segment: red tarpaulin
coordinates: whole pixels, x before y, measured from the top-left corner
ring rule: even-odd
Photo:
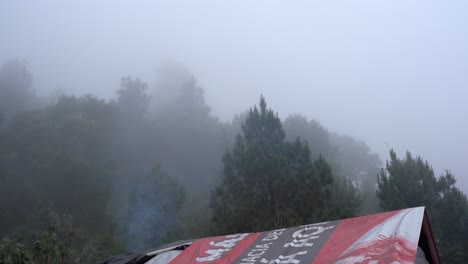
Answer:
[[[342,220],[312,224],[258,233],[246,233],[212,237],[196,240],[174,259],[169,264],[207,263],[214,264],[228,263],[249,264],[257,263],[262,264],[308,263],[313,264],[338,263],[340,264],[351,263],[414,263],[420,239],[421,230],[425,231],[423,225],[425,217],[424,207],[413,208]],[[424,234],[425,246],[427,253],[432,263],[438,263],[438,258],[431,234]]]

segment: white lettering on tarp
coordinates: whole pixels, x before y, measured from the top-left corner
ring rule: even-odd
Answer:
[[[243,258],[241,264],[247,264],[254,263],[267,251],[271,244],[281,236],[285,230],[283,227],[283,229],[279,229],[271,231],[260,241],[267,242],[269,242],[268,243],[256,245],[255,248],[250,251],[247,255],[247,257]]]
[[[205,257],[198,257],[197,256],[196,261],[201,262],[211,261],[215,260],[219,258],[223,255],[223,253],[228,251],[231,249],[210,249],[204,252],[209,255]]]
[[[311,247],[315,244],[310,241],[319,238],[321,234],[327,230],[334,229],[335,227],[334,225],[326,226],[327,222],[322,223],[300,226],[299,229],[292,234],[293,241],[285,244],[284,243],[284,248],[292,247],[294,248],[298,248],[296,253],[292,254],[291,249],[287,250],[290,255],[279,255],[277,258],[270,260],[263,258],[260,259],[260,263],[267,264],[297,264],[301,263],[301,255],[305,255],[309,252],[303,249],[303,247]],[[267,241],[271,240],[275,240],[283,233],[284,229],[271,231],[263,240]],[[240,264],[252,264],[256,262],[259,256],[251,256],[249,252],[249,258],[244,258]]]
[[[209,244],[213,246],[227,248],[231,248],[238,244],[236,243],[241,240],[246,236],[249,234],[239,234],[237,235],[229,235],[225,237],[228,239],[219,242],[211,241]]]
[[[285,229],[276,229],[278,230],[274,230],[268,233],[266,237],[261,240],[263,241],[270,241],[277,240],[279,236],[283,233]]]
[[[271,242],[269,243],[256,245],[256,248],[263,249],[268,249],[271,244],[274,244]]]
[[[289,255],[285,256],[281,255],[276,259],[269,261],[263,258],[260,262],[262,263],[269,264],[296,264],[300,263],[300,260],[296,259],[296,256],[301,255],[307,254],[307,251],[301,251],[294,254]]]
[[[210,241],[209,244],[210,245],[218,248],[216,248],[209,249],[204,252],[209,256],[201,257],[197,257],[195,261],[200,262],[212,261],[217,259],[237,245],[238,242],[243,239],[248,235],[250,234],[246,233],[243,233],[245,234],[241,234],[229,235],[225,237],[227,239],[220,241]]]
[[[247,255],[247,257],[243,258],[241,264],[247,264],[256,262],[258,258],[260,258],[267,251],[271,244],[281,236],[286,228],[281,228],[283,229],[277,229],[269,232],[261,241],[265,242],[269,242],[268,243],[256,245]]]
[[[327,226],[327,227],[315,225],[308,225],[308,226],[293,233],[293,241],[284,245],[284,247],[300,247],[309,246],[309,247],[313,246],[313,243],[308,241],[313,240],[319,238],[319,236],[318,235],[329,229],[332,229],[336,226]],[[304,233],[306,234],[302,233],[306,231],[310,231],[312,230],[316,230],[314,232]]]
[[[247,255],[247,257],[242,259],[242,263],[240,264],[246,264],[254,262],[256,262],[258,258],[260,258],[268,249],[271,244],[273,244],[272,242],[264,244],[256,245],[255,248],[250,251]]]

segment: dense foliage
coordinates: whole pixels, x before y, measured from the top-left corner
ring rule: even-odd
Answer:
[[[220,231],[227,233],[258,231],[316,222],[331,217],[337,217],[337,215],[329,214],[340,210],[342,208],[333,208],[331,202],[332,192],[338,190],[335,186],[331,168],[321,155],[313,162],[308,144],[298,138],[293,141],[286,140],[284,131],[280,120],[271,109],[267,109],[265,99],[261,97],[259,108],[255,107],[251,110],[242,128],[242,134],[238,134],[234,148],[227,151],[224,157],[224,175],[222,184],[212,194],[213,220]],[[356,202],[348,207],[353,208],[347,216],[353,216],[357,211],[359,204],[357,193],[353,193],[347,202]],[[348,185],[349,189],[340,190],[354,192],[353,188]]]
[[[443,175],[436,177],[432,168],[428,162],[419,157],[413,157],[408,151],[405,158],[401,159],[397,157],[396,153],[392,150],[390,153],[390,159],[387,163],[386,168],[381,170],[378,176],[378,186],[377,195],[384,210],[393,210],[411,207],[422,206],[426,206],[433,231],[434,231],[439,250],[443,263],[462,263],[468,259],[467,245],[468,229],[468,201],[466,195],[455,186],[456,181],[453,175],[447,171]]]

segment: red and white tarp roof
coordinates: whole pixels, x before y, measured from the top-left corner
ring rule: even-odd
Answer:
[[[231,263],[240,264],[282,264],[291,263],[296,264],[303,263],[314,264],[337,263],[341,264],[356,263],[414,263],[422,229],[430,231],[430,227],[423,228],[423,222],[427,222],[424,207],[412,208],[335,221],[312,224],[257,233],[245,233],[205,238],[196,240],[169,263],[174,264],[200,263],[219,264]],[[427,246],[433,256],[438,258],[431,234],[426,234],[426,238],[432,246]],[[439,263],[434,258],[433,263]]]

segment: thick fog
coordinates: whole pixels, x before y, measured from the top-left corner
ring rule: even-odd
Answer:
[[[285,1],[238,0],[134,1],[102,0],[62,1],[0,0],[0,209],[0,263],[18,257],[17,263],[38,262],[96,263],[118,253],[139,251],[178,240],[272,230],[420,206],[425,206],[442,263],[465,263],[468,258],[468,166],[468,73],[468,2],[423,0]]]
[[[468,4],[464,1],[219,1],[25,1],[14,0],[0,2],[0,63],[17,58],[26,60],[34,77],[33,83],[40,94],[47,95],[56,91],[78,94],[91,93],[101,97],[114,98],[122,76],[133,75],[153,85],[158,67],[164,61],[178,61],[192,71],[205,91],[207,103],[221,120],[231,120],[233,116],[256,103],[261,93],[266,97],[270,105],[284,117],[293,113],[300,113],[317,120],[330,131],[348,134],[367,143],[384,160],[388,158],[388,149],[394,147],[398,154],[408,150],[427,159],[438,173],[447,168],[457,177],[459,186],[468,191],[466,160],[468,156],[468,49],[468,20],[466,16]]]

